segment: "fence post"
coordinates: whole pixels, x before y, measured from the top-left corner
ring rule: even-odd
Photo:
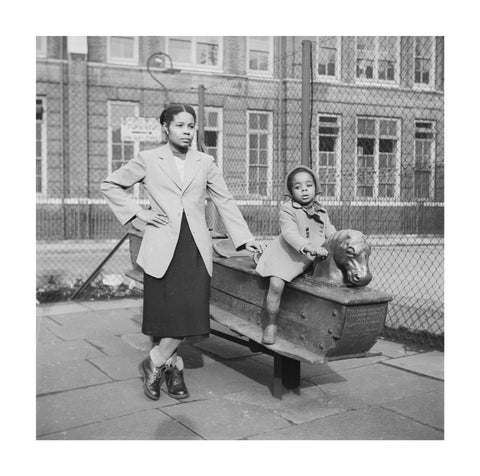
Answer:
[[[301,135],[302,139],[301,158],[301,164],[310,167],[312,166],[311,159],[311,120],[312,98],[312,86],[311,82],[312,74],[312,44],[310,40],[302,40],[302,108]]]
[[[198,85],[198,120],[197,143],[197,147],[199,151],[206,152],[205,141],[205,88],[203,84]],[[217,214],[217,211],[213,203],[209,197],[207,197],[206,204],[206,212],[207,222],[211,231],[215,231],[219,218]]]
[[[205,88],[203,84],[198,85],[198,127],[197,146],[200,151],[205,152]]]

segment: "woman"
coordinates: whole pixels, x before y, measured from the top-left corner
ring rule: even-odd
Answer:
[[[229,192],[221,173],[214,161],[213,157],[190,148],[195,132],[196,114],[190,105],[176,104],[168,106],[162,113],[160,119],[168,140],[167,144],[156,149],[144,151],[107,177],[101,185],[101,191],[118,219],[123,225],[136,217],[146,223],[145,232],[136,262],[144,269],[144,299],[142,332],[158,342],[140,365],[145,395],[154,400],[160,399],[160,387],[164,376],[169,396],[179,399],[186,398],[189,394],[184,381],[182,359],[176,355],[176,350],[184,338],[208,336],[210,330],[209,319],[210,280],[213,268],[211,236],[205,220],[205,201],[208,194],[212,199],[236,248],[246,247],[248,251],[262,251],[262,246],[255,241],[232,196]],[[137,182],[142,182],[147,190],[151,206],[150,210],[143,209],[126,190]]]

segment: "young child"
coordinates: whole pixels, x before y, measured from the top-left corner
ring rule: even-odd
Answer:
[[[335,227],[331,224],[326,210],[316,201],[316,196],[319,191],[318,182],[312,170],[305,166],[299,166],[289,173],[286,180],[286,184],[290,199],[282,204],[279,215],[281,233],[266,249],[260,257],[256,269],[261,276],[270,277],[269,290],[267,296],[266,308],[268,319],[268,323],[263,335],[262,341],[266,344],[275,344],[277,325],[281,297],[285,286],[285,282],[289,282],[307,270],[317,256],[325,258],[329,252],[321,246],[328,237],[336,231]]]

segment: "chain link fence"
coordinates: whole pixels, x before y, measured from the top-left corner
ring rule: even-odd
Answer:
[[[157,147],[162,139],[157,135],[139,140],[127,140],[121,128],[126,118],[157,118],[167,102],[191,103],[199,112],[202,147],[215,158],[253,234],[260,239],[270,239],[279,233],[278,210],[286,192],[284,181],[288,171],[306,159],[301,155],[307,143],[309,164],[320,178],[320,195],[336,229],[360,229],[372,243],[371,269],[374,277],[371,286],[394,296],[387,317],[385,335],[442,348],[444,331],[443,288],[444,275],[443,168],[444,158],[443,37],[318,37],[313,41],[292,43],[285,37],[275,38],[277,55],[270,62],[261,52],[262,39],[258,39],[258,54],[251,55],[247,67],[253,75],[157,74],[161,82],[149,80],[145,68],[118,68],[113,70],[59,52],[65,59],[54,64],[37,63],[37,299],[68,298],[91,275],[125,233],[99,194],[99,185],[109,172],[121,166],[140,150]],[[126,241],[105,265],[88,291],[128,296],[137,292],[123,273],[131,264]],[[220,233],[225,231],[211,203],[206,205],[209,226]],[[147,207],[146,193],[139,184],[130,191]]]

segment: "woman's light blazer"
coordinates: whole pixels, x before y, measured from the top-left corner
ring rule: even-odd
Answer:
[[[210,155],[189,149],[186,155],[184,179],[182,183],[171,148],[168,144],[158,148],[141,152],[133,159],[107,177],[101,184],[101,191],[118,219],[124,225],[134,218],[142,208],[126,189],[138,182],[145,184],[152,210],[165,213],[168,218],[168,224],[157,227],[147,224],[137,260],[146,273],[160,279],[165,273],[171,261],[179,237],[182,214],[184,212],[194,239],[209,274],[212,275],[212,239],[206,223],[205,210],[207,193],[214,203],[233,243],[236,248],[254,239],[243,217],[227,187],[221,172]]]

